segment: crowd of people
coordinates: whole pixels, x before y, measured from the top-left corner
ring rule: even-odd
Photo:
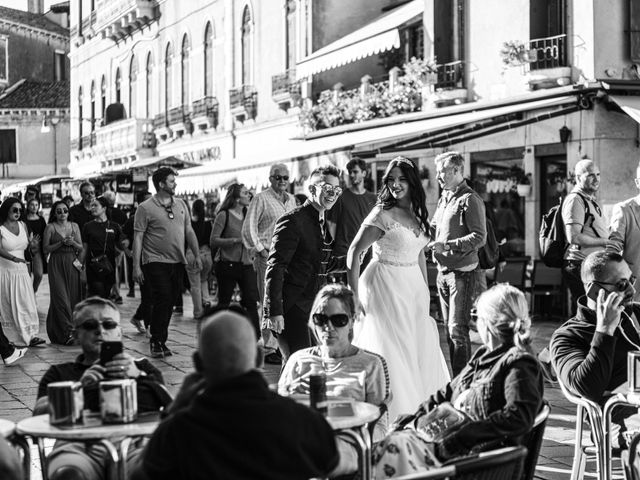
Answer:
[[[167,416],[149,442],[136,445],[127,458],[132,478],[265,478],[305,478],[350,474],[357,470],[357,453],[347,440],[336,438],[323,417],[294,401],[297,395],[309,396],[313,372],[324,372],[328,396],[363,401],[379,406],[382,413],[372,429],[374,478],[387,478],[428,469],[477,450],[522,443],[544,403],[543,367],[531,346],[530,309],[523,291],[503,283],[487,288],[478,253],[487,238],[485,202],[465,181],[463,155],[447,151],[434,159],[441,192],[435,212],[430,216],[416,163],[401,156],[389,161],[377,197],[364,188],[367,164],[356,157],[347,164],[350,185],[343,189],[341,172],[330,164],[311,171],[302,204],[289,191],[289,173],[285,164],[271,166],[270,187],[252,198],[245,185],[231,184],[214,220],[207,219],[202,199],[190,206],[175,195],[177,171],[161,166],[151,177],[157,193],[148,196],[129,219],[116,220],[112,198],[96,197],[91,183],[81,185],[82,202],[70,208],[63,200],[53,204],[47,226],[38,219],[38,201],[28,201],[28,213],[18,199],[7,199],[0,207],[0,278],[2,327],[11,335],[10,323],[26,347],[39,344],[35,291],[43,274],[27,270],[25,251],[47,271],[52,292],[46,332],[53,343],[81,345],[82,354],[73,361],[52,367],[42,378],[34,414],[47,411],[46,384],[57,380],[81,381],[88,399],[101,379],[136,378],[140,408]],[[562,209],[569,244],[563,274],[578,276],[570,285],[578,311],[552,338],[550,358],[561,382],[576,393],[603,404],[609,393],[626,381],[626,352],[640,349],[635,280],[625,247],[625,204],[613,209],[617,228],[601,232],[595,195],[600,175],[592,161],[580,161],[576,167],[577,186]],[[199,336],[193,367],[173,401],[166,393],[160,373],[146,360],[136,360],[124,352],[102,367],[97,362],[101,342],[121,338],[117,266],[120,251],[131,260],[132,279],[140,286],[141,304],[130,323],[149,336],[150,357],[169,357],[169,325],[187,274]],[[57,443],[48,459],[49,479],[107,478],[109,461],[102,446]],[[436,413],[451,408],[461,413],[461,425],[436,439],[425,436]],[[17,361],[26,351],[0,330],[0,353],[6,365]],[[259,371],[264,361],[283,364],[276,394],[268,388]],[[448,359],[440,346],[438,326],[430,314],[430,302],[438,301],[446,330]],[[429,297],[426,257],[437,264],[437,299]],[[219,285],[218,306],[213,307],[208,280],[215,273]],[[482,345],[472,352],[470,331],[475,323]],[[250,438],[256,462],[242,461]],[[625,414],[617,419],[623,443]],[[34,306],[22,308],[16,314],[12,301]],[[239,288],[241,303],[232,301]]]

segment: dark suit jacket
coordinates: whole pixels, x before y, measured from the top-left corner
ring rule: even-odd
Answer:
[[[265,276],[264,316],[285,315],[295,304],[304,311],[310,311],[315,296],[321,287],[326,283],[325,272],[321,262],[323,257],[323,241],[319,221],[319,212],[308,202],[281,216],[276,223]],[[329,265],[331,270],[337,267],[340,262],[333,259]]]

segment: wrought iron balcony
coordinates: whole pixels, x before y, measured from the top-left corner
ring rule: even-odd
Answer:
[[[151,150],[155,143],[152,124],[151,120],[143,118],[129,118],[109,123],[108,125],[97,128],[95,133],[96,141],[96,152],[100,153],[101,157],[105,160],[117,159],[134,156],[147,156],[152,154]]]
[[[192,123],[201,130],[209,128],[216,128],[218,124],[219,106],[217,98],[212,96],[207,96],[193,102],[192,107]]]
[[[180,105],[182,106],[171,108],[168,113],[168,122],[169,126],[188,122],[189,118],[189,115],[184,106]]]
[[[168,123],[167,114],[164,112],[161,113],[156,115],[153,120],[153,125],[154,129],[158,129],[167,127]]]
[[[435,86],[436,89],[445,89],[464,88],[464,67],[463,62],[459,61],[437,65],[437,70]]]
[[[73,151],[77,151],[79,148],[80,143],[80,139],[78,138],[74,138],[70,140],[70,150]]]
[[[531,59],[530,66],[530,70],[535,70],[548,69],[569,66],[567,65],[566,44],[566,34],[530,40],[529,45],[531,54],[535,53]]]
[[[232,115],[237,119],[242,122],[249,118],[254,119],[257,115],[257,92],[253,86],[243,85],[238,88],[230,90],[230,106]]]
[[[290,107],[299,105],[301,98],[301,83],[296,78],[295,71],[294,69],[290,69],[285,72],[277,75],[272,76],[272,98],[285,112]]]
[[[81,144],[80,145],[82,150],[89,148],[94,145],[92,141],[94,138],[93,134],[89,134],[91,135],[86,135],[81,138],[80,140]]]
[[[102,38],[108,38],[116,42],[131,34],[135,31],[140,29],[145,25],[157,19],[159,15],[156,0],[97,0],[96,7],[97,16],[93,28],[96,33],[101,33]]]

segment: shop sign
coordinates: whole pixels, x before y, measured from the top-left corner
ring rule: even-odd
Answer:
[[[221,159],[221,148],[218,146],[213,146],[213,147],[187,152],[175,154],[175,157],[185,161],[204,164],[210,162],[217,161]]]
[[[117,193],[130,193],[133,191],[133,187],[132,176],[128,174],[120,174],[116,176],[117,188]]]

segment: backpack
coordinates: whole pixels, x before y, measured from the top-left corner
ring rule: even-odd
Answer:
[[[564,254],[568,244],[565,232],[565,226],[562,217],[562,213],[563,199],[561,198],[558,204],[550,209],[547,213],[543,215],[539,232],[539,242],[541,258],[546,266],[554,268],[562,268],[564,259]],[[585,206],[585,220],[583,224],[583,229],[591,215],[588,201],[581,193],[575,192],[583,201]]]
[[[499,253],[499,243],[497,240],[493,223],[487,216],[486,218],[486,243],[478,250],[479,266],[482,269],[492,269],[497,265]]]

